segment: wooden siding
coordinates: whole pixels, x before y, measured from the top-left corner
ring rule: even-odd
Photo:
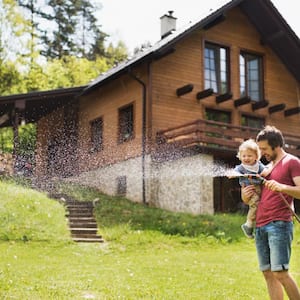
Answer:
[[[119,79],[111,82],[106,86],[101,88],[80,100],[79,119],[79,139],[80,149],[79,156],[80,170],[82,171],[117,162],[138,156],[141,152],[142,142],[142,87],[139,83],[128,76],[128,74]],[[119,108],[129,104],[133,104],[134,110],[134,138],[124,143],[118,143],[118,135],[119,131],[118,124],[118,114]],[[91,139],[90,122],[98,117],[102,117],[103,121],[103,150],[96,152],[91,152]]]
[[[276,55],[269,47],[262,45],[260,37],[258,33],[239,8],[235,8],[227,14],[226,20],[206,31],[202,30],[195,32],[176,46],[176,51],[172,54],[155,62],[153,68],[153,86],[152,91],[153,113],[153,137],[158,130],[177,126],[184,123],[204,117],[204,112],[206,107],[222,110],[231,111],[233,125],[241,126],[241,114],[265,118],[266,124],[271,124],[277,126],[283,131],[297,134],[299,130],[299,114],[285,118],[283,111],[269,114],[268,107],[285,102],[286,108],[297,107],[300,101],[300,85],[290,73]],[[204,89],[203,70],[203,49],[205,40],[229,47],[230,51],[231,90],[233,94],[232,100],[216,104],[215,95],[200,100],[196,100],[196,94]],[[265,97],[269,102],[269,106],[253,112],[251,104],[234,107],[234,99],[240,98],[239,87],[239,54],[241,50],[257,53],[263,55],[264,63],[264,91]],[[187,84],[194,84],[193,91],[180,97],[176,96],[176,89]]]

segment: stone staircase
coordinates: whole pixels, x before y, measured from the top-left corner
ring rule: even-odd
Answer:
[[[93,201],[87,201],[85,202],[73,200],[67,199],[69,200],[65,200],[65,203],[71,236],[74,242],[104,242],[101,236],[97,234],[98,229],[96,221],[94,215],[94,205]]]
[[[66,216],[68,219],[68,223],[72,239],[76,242],[84,242],[89,243],[100,242],[104,242],[103,237],[97,234],[98,229],[96,220],[94,216],[94,208],[99,199],[95,199],[94,201],[78,201],[71,198],[68,195],[50,192],[48,195],[50,198],[55,199],[65,206],[66,210]]]

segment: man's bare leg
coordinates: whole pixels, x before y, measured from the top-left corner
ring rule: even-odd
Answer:
[[[284,298],[284,296],[282,286],[280,282],[274,275],[270,270],[266,270],[268,271],[263,271],[263,274],[265,278],[267,285],[269,295],[271,300],[283,300]]]
[[[273,272],[274,277],[281,283],[284,288],[286,293],[288,296],[290,300],[300,300],[300,292],[298,287],[295,281],[286,269],[285,271],[275,272]]]

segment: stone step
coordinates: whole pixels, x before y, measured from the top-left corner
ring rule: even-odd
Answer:
[[[98,228],[84,228],[86,227],[77,228],[71,227],[70,230],[72,234],[97,234]]]
[[[66,215],[70,218],[75,218],[73,217],[78,218],[89,217],[93,217],[93,214],[85,212],[75,212],[69,213],[69,211]]]
[[[100,235],[99,237],[89,238],[74,237],[73,240],[75,242],[80,242],[91,243],[100,242],[104,242],[104,241]]]
[[[69,208],[77,208],[88,209],[92,209],[90,210],[94,209],[94,208],[92,203],[79,203],[77,204],[67,204],[66,207]]]
[[[78,233],[74,234],[71,234],[72,239],[75,238],[94,238],[101,237],[97,234],[83,233]]]
[[[92,207],[81,206],[77,206],[71,205],[73,206],[67,206],[65,207],[69,210],[84,210],[93,211],[94,208]]]
[[[96,222],[94,217],[86,216],[88,217],[77,217],[69,216],[68,219],[71,222],[75,222],[73,221],[77,222],[75,221],[90,222],[94,221]]]
[[[81,227],[90,228],[97,228],[97,223],[95,222],[83,222],[77,221],[79,222],[69,222],[69,227],[72,228],[83,228]]]
[[[65,206],[69,209],[75,208],[86,209],[94,210],[92,209],[94,208],[92,204],[70,204]]]

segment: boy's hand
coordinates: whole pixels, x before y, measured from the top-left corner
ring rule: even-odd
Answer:
[[[242,199],[245,204],[248,204],[249,201],[252,196],[256,193],[255,186],[253,185],[249,185],[247,186],[243,186],[241,190],[241,195]]]

